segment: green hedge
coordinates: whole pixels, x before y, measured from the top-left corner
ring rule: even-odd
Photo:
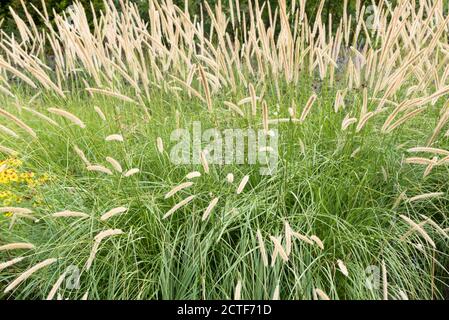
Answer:
[[[5,19],[2,27],[6,32],[15,30],[15,24],[11,16],[10,12],[9,7],[11,7],[22,17],[24,17],[23,12],[22,5],[20,0],[1,0],[0,9],[0,20]],[[73,0],[43,0],[45,1],[48,13],[51,18],[54,17],[53,10],[58,13],[62,12],[74,2]],[[42,22],[39,16],[32,7],[31,4],[33,5],[43,13],[42,0],[24,0],[28,11],[33,17],[37,25],[42,25]],[[87,9],[90,5],[91,1],[95,9],[99,12],[103,7],[103,0],[79,0]],[[90,14],[90,9],[86,11]]]
[[[22,6],[20,0],[1,0],[0,9],[0,20],[4,18],[4,23],[2,28],[8,32],[14,30],[14,23],[9,12],[9,5],[19,14],[23,14]],[[324,7],[323,14],[323,21],[327,24],[327,18],[330,13],[334,16],[333,20],[336,24],[343,13],[343,0],[327,0]],[[44,0],[48,9],[49,15],[53,17],[53,10],[60,13],[73,3],[73,0]],[[40,18],[31,7],[30,3],[40,10],[42,10],[42,0],[24,0],[30,13],[35,19],[39,25]],[[307,6],[306,10],[309,17],[314,20],[315,14],[321,0],[307,0]],[[95,10],[100,11],[103,7],[103,0],[79,0],[86,8],[90,8],[90,2],[92,2]],[[193,14],[199,13],[200,6],[205,0],[189,0],[189,11]],[[148,4],[148,0],[130,0],[137,4],[143,16],[147,16]],[[240,0],[240,8],[243,10],[248,7],[248,0]],[[174,3],[181,7],[184,7],[184,0],[173,0]],[[354,11],[355,7],[355,1],[349,0],[350,6],[350,11]],[[207,0],[212,8],[219,0]],[[229,0],[222,0],[223,8],[228,8]],[[273,1],[272,7],[277,5],[278,1]],[[291,6],[291,0],[287,0],[287,4]],[[367,2],[368,4],[372,1],[362,1],[362,3]],[[259,1],[263,4],[263,0]],[[113,0],[118,3],[118,0]],[[297,0],[296,3],[300,2]]]

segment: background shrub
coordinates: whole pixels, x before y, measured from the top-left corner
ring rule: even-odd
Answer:
[[[12,7],[16,12],[23,13],[21,0],[2,0],[0,6],[0,20],[4,19],[2,29],[9,33],[14,30],[14,23],[10,14],[9,7]],[[327,0],[323,10],[323,22],[327,23],[328,15],[332,14],[334,24],[337,24],[343,12],[344,0]],[[73,0],[45,0],[49,15],[53,17],[53,11],[60,12],[64,10],[74,2]],[[40,19],[38,14],[31,8],[31,3],[40,10],[42,9],[42,0],[26,0],[28,10],[39,26]],[[307,0],[307,6],[306,10],[309,18],[313,20],[321,0]],[[129,0],[136,3],[142,16],[147,16],[147,12],[149,7],[149,0]],[[205,0],[189,0],[189,10],[192,15],[200,12],[201,5]],[[78,0],[88,9],[91,1],[96,11],[100,11],[103,7],[103,0]],[[248,0],[240,0],[240,6],[243,12],[248,5]],[[349,1],[349,12],[355,12],[355,1]],[[182,8],[184,5],[184,0],[173,0],[174,3]],[[208,0],[209,5],[212,7],[219,1],[217,0]],[[223,6],[225,8],[229,7],[229,0],[222,0]],[[362,0],[362,5],[366,2],[370,5],[371,1]],[[292,0],[287,0],[287,5],[291,6]],[[120,0],[113,0],[118,4]]]

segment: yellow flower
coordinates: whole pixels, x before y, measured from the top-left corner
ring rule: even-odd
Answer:
[[[23,162],[21,160],[13,158],[10,158],[8,162],[9,165],[13,167],[17,167],[15,168],[22,166]]]
[[[5,215],[3,216],[8,217],[12,217],[12,213],[11,212],[7,212],[3,214]]]
[[[21,160],[14,158],[0,160],[0,165],[6,164],[6,168],[0,173],[0,204],[3,203],[3,206],[11,206],[26,201],[30,201],[30,205],[33,205],[33,207],[40,206],[44,203],[42,196],[35,193],[39,192],[38,187],[53,179],[47,173],[39,174],[32,171],[26,171],[20,167],[24,164]]]

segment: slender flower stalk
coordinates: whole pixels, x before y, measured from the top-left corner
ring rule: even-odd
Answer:
[[[101,221],[105,221],[113,217],[124,213],[128,211],[128,208],[124,207],[116,207],[103,214],[100,219]]]
[[[34,245],[30,243],[19,242],[17,243],[12,243],[0,246],[0,252],[3,251],[15,250],[20,249],[25,249],[29,250],[31,249],[35,249],[35,247]]]
[[[257,236],[258,243],[260,252],[261,253],[262,261],[265,267],[269,266],[268,265],[268,258],[264,242],[262,235],[260,230],[257,230],[256,236]]]
[[[219,200],[219,197],[216,197],[210,202],[208,206],[204,212],[203,216],[202,217],[202,221],[204,221],[208,218],[210,214],[217,204]]]
[[[85,128],[86,126],[83,121],[82,121],[77,117],[73,114],[65,110],[56,108],[48,108],[47,110],[51,113],[61,116],[65,118],[74,124],[80,127],[81,128]]]
[[[4,293],[8,293],[14,289],[27,279],[33,274],[41,269],[46,267],[56,262],[58,260],[54,258],[50,258],[43,261],[37,264],[26,271],[24,272],[18,277],[8,285],[4,291]]]
[[[166,199],[167,199],[171,197],[180,191],[190,187],[193,185],[193,182],[189,181],[187,182],[185,182],[175,187],[168,192],[164,197]]]
[[[249,176],[247,175],[245,175],[242,179],[237,189],[236,193],[238,194],[242,193],[246,185],[249,180]]]
[[[185,205],[192,201],[195,197],[194,195],[191,195],[178,203],[167,212],[163,217],[163,219],[165,219],[172,215],[173,213]]]
[[[108,229],[97,234],[94,239],[94,244],[92,248],[88,259],[86,263],[86,270],[90,269],[98,251],[101,243],[105,238],[113,236],[120,235],[124,233],[122,230],[118,229]]]

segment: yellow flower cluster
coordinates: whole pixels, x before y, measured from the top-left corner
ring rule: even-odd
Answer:
[[[23,199],[22,197],[15,194],[9,190],[5,191],[1,191],[0,194],[0,199],[2,202],[4,207],[5,206],[10,206],[14,204],[20,203],[24,200]]]
[[[26,172],[21,172],[20,168],[23,164],[21,160],[13,158],[9,158],[0,162],[0,168],[3,168],[0,173],[0,185],[5,185],[13,183],[25,183],[29,185],[27,186],[34,187],[43,184],[48,181],[49,178],[47,174],[43,174],[38,178],[36,178],[35,173],[30,171]]]
[[[38,175],[31,171],[23,170],[23,163],[20,159],[12,158],[7,158],[7,159],[0,161],[0,205],[5,206],[15,206],[25,201],[29,202],[35,207],[42,203],[42,199],[37,192],[37,187],[38,187],[44,184],[49,180],[49,176],[46,174]],[[6,218],[7,217],[12,215],[9,213],[5,213]]]

